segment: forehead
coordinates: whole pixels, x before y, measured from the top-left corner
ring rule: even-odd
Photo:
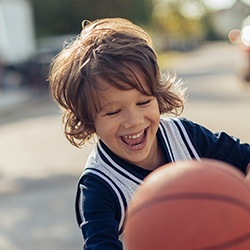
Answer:
[[[105,90],[110,86],[111,86],[120,90],[124,90],[136,89],[144,94],[150,95],[151,93],[151,89],[150,85],[149,80],[144,72],[136,66],[125,66],[120,70],[108,73],[102,74],[96,78],[97,83],[98,81],[98,87],[96,91],[101,92]]]
[[[115,87],[106,83],[103,83],[103,86],[105,86],[102,91],[99,91],[98,98],[98,113],[103,111],[112,110],[122,106],[123,107],[129,106],[130,104],[135,102],[142,101],[145,96],[145,94],[138,90],[134,88],[131,88],[126,90],[122,90]]]
[[[152,95],[150,87],[148,82],[145,76],[142,71],[136,68],[131,69],[129,68],[121,72],[125,75],[120,74],[107,77],[103,78],[104,77],[99,77],[95,80],[99,83],[97,85],[95,99],[96,97],[96,107],[98,111],[104,104],[107,105],[113,102],[118,102],[121,95],[123,91],[136,90],[138,91],[138,94],[145,95],[149,96]]]

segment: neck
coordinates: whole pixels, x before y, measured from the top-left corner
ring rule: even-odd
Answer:
[[[145,167],[145,169],[152,170],[154,170],[163,165],[166,164],[166,157],[162,147],[159,141],[157,139],[156,147],[155,145],[155,150],[153,150],[154,154],[151,156],[152,162],[151,160],[147,167]]]

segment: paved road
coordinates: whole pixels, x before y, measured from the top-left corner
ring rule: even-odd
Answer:
[[[31,249],[66,250],[81,249],[81,237],[75,221],[74,208],[74,199],[76,182],[83,166],[87,155],[92,146],[88,146],[84,149],[76,149],[69,144],[63,135],[60,120],[60,113],[54,104],[47,97],[40,99],[34,97],[30,100],[0,113],[0,197],[0,250],[27,250]],[[215,45],[204,46],[199,50],[187,53],[173,61],[171,71],[176,71],[187,83],[189,99],[183,115],[206,126],[214,131],[224,130],[249,142],[250,138],[249,128],[250,124],[249,112],[250,108],[250,88],[243,84],[238,77],[238,49],[228,44],[213,44]]]
[[[203,46],[202,49],[187,54],[177,60],[174,64],[174,68],[183,80],[187,82],[187,87],[188,101],[183,115],[199,123],[204,125],[213,131],[219,131],[223,130],[232,135],[239,137],[244,141],[250,142],[250,135],[249,131],[250,125],[250,83],[246,83],[241,80],[240,75],[241,68],[240,67],[242,55],[238,48],[230,44],[216,43],[212,45]]]
[[[85,160],[85,151],[72,148],[63,136],[60,123],[60,114],[55,106],[47,98],[43,100],[28,102],[14,108],[18,110],[17,115],[14,114],[17,112],[11,109],[4,115],[4,123],[0,127],[0,211],[0,250],[9,250],[50,249],[56,250],[81,249],[81,239],[80,232],[76,225],[74,211],[74,204],[75,186]]]

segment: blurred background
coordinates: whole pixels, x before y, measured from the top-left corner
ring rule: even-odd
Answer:
[[[223,130],[230,134],[241,138],[243,142],[250,142],[250,123],[249,113],[250,107],[250,0],[109,0],[103,1],[91,0],[0,0],[0,222],[0,250],[31,249],[73,249],[81,249],[82,241],[80,231],[77,226],[74,213],[74,198],[77,181],[82,171],[87,156],[93,145],[87,145],[80,149],[73,148],[65,138],[62,129],[60,111],[50,98],[47,78],[49,65],[52,59],[62,48],[65,41],[70,42],[81,30],[81,23],[83,19],[91,20],[107,17],[124,17],[143,27],[152,37],[162,70],[175,73],[186,82],[188,100],[183,116],[201,124],[215,132]]]

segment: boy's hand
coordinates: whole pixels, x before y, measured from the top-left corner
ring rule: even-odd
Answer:
[[[246,176],[245,181],[246,179],[247,185],[248,183],[250,187],[250,163],[249,163],[246,170]]]
[[[246,175],[250,174],[250,162],[247,166],[246,171]]]

